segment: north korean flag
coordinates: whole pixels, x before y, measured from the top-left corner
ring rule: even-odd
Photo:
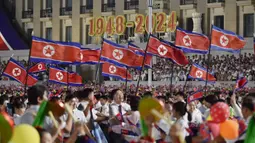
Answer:
[[[214,25],[212,29],[211,40],[211,48],[217,50],[221,51],[225,51],[234,53],[236,52],[240,52],[241,49],[244,48],[244,47],[246,43],[243,37],[240,36],[231,31],[224,30],[219,28],[215,26]]]
[[[6,66],[5,70],[3,71],[2,75],[6,76],[24,85],[25,85],[26,81],[27,81],[27,85],[30,86],[31,86],[37,83],[38,79],[35,77],[29,74],[27,75],[26,69],[25,69],[23,65],[19,63],[15,60],[12,58],[11,57],[7,65]],[[27,80],[26,79],[27,76]]]
[[[163,40],[159,40],[159,39],[152,35],[151,34],[147,45],[148,46],[147,49],[148,54],[149,54],[172,60],[172,61],[181,66],[184,66],[188,64],[189,62],[187,58],[185,56],[182,50],[178,48],[173,44],[169,42]]]
[[[175,44],[176,46],[181,48],[185,53],[192,53],[207,54],[210,44],[209,38],[205,35],[197,33],[187,31],[182,29],[178,27],[176,33],[176,37]]]
[[[238,79],[237,79],[236,83],[235,90],[239,90],[243,88],[248,82],[247,78],[243,77],[242,77]]]
[[[67,42],[60,42],[48,40],[36,37],[33,37],[31,50],[30,53],[30,60],[34,62],[42,62],[52,64],[70,64],[74,63],[78,61],[80,57],[80,49],[81,45],[79,43]]]
[[[28,74],[27,79],[27,83],[26,81],[27,85],[27,86],[31,86],[35,85],[38,81],[37,77],[31,74]],[[25,82],[24,81],[24,83],[25,83]]]
[[[60,84],[67,85],[68,81],[68,72],[61,68],[56,67],[52,67],[52,65],[49,69],[49,82],[57,83]]]
[[[106,62],[105,62],[102,67],[103,67],[102,72],[102,74],[103,76],[112,77],[122,80],[126,80],[126,74],[127,68],[123,67],[119,67],[113,64]],[[127,80],[130,80],[128,81],[132,80],[132,78],[129,72],[128,72],[127,76]]]
[[[29,73],[34,73],[45,72],[47,69],[45,63],[39,62],[41,63],[38,63],[30,68],[29,71]]]
[[[14,50],[12,48],[4,37],[2,33],[0,31],[0,50]]]
[[[69,77],[68,81],[68,85],[75,86],[82,86],[83,85],[82,82],[82,77],[78,74],[74,72],[69,72],[68,75],[68,79]]]
[[[137,45],[134,44],[129,42],[128,44],[128,48],[137,54],[137,57],[134,64],[135,66],[142,67],[143,59],[145,55],[145,54],[144,50],[140,49]],[[151,68],[151,64],[152,56],[147,54],[145,60],[145,64],[144,62],[145,67]]]
[[[190,95],[189,95],[187,99],[187,103],[189,103],[193,101],[197,100],[203,97],[203,91],[199,90],[199,91],[194,92]]]
[[[78,63],[83,64],[98,64],[98,63],[100,56],[100,51],[102,51],[98,48],[96,49],[86,48],[82,48],[81,51],[80,58],[80,62]]]
[[[137,56],[133,51],[129,49],[122,45],[117,44],[111,41],[104,39],[103,42],[102,48],[101,59],[102,61],[106,61],[110,63],[112,63],[119,66],[133,67],[134,61],[136,60]]]
[[[194,79],[203,80],[201,81],[206,81],[207,71],[208,70],[196,64],[193,64],[192,66],[188,77]],[[216,81],[216,79],[212,73],[208,73],[208,81]]]
[[[145,53],[146,52],[142,49],[141,49],[136,45],[130,42],[128,44],[128,48],[133,51],[137,54],[142,55],[142,57]]]

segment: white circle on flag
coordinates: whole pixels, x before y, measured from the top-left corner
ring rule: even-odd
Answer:
[[[43,47],[43,54],[47,57],[51,57],[55,54],[55,50],[53,46],[49,45],[45,45],[47,46]]]
[[[83,55],[84,54],[80,53],[80,60],[83,60]]]
[[[160,45],[157,50],[158,50],[158,53],[162,56],[166,55],[167,51],[168,52],[167,48],[163,45]]]
[[[39,64],[38,67],[39,70],[43,69],[42,68],[42,64]]]
[[[229,39],[224,35],[223,34],[220,38],[220,42],[222,46],[227,46],[229,42]]]
[[[13,76],[16,77],[21,75],[21,69],[19,68],[14,68],[12,71]]]
[[[195,71],[197,72],[195,73],[197,78],[202,78],[203,74],[203,72],[198,70],[199,71]]]
[[[60,82],[63,78],[63,74],[61,72],[57,72],[56,75],[56,77]]]
[[[187,35],[186,34],[183,38],[183,42],[185,46],[191,46],[192,42],[189,36]]]
[[[113,74],[116,73],[117,69],[115,66],[111,65],[109,68],[109,72]]]
[[[118,49],[114,49],[112,54],[115,59],[120,60],[122,59],[124,55],[122,51]]]

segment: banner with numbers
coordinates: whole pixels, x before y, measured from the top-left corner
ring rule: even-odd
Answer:
[[[106,33],[106,34],[110,36],[115,34],[118,35],[124,35],[127,26],[128,27],[134,27],[134,32],[138,34],[143,34],[148,31],[148,25],[149,17],[141,14],[137,14],[135,18],[135,21],[127,21],[127,19],[122,15],[114,16],[102,17],[104,16],[99,17],[95,17],[90,20],[89,23],[90,27],[88,32],[89,36],[100,36]],[[168,17],[167,14],[163,12],[155,13],[152,16],[152,26],[153,32],[158,33],[173,32],[176,30],[177,20],[176,12],[172,11]]]

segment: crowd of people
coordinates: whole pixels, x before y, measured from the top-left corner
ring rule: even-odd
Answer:
[[[90,84],[85,85],[85,87],[69,88],[57,85],[49,85],[48,87],[39,84],[29,88],[25,94],[24,88],[15,86],[1,86],[0,99],[0,117],[5,111],[11,117],[14,122],[14,134],[17,127],[24,125],[34,126],[40,139],[33,138],[33,143],[51,143],[55,142],[62,143],[120,143],[124,142],[135,143],[149,142],[166,143],[202,143],[206,142],[215,143],[254,143],[254,138],[255,118],[254,114],[255,110],[255,95],[252,90],[247,88],[234,92],[226,87],[208,88],[206,96],[197,98],[195,96],[191,99],[190,94],[200,88],[189,87],[189,90],[183,92],[180,87],[176,86],[173,90],[171,94],[168,86],[151,87],[143,86],[139,88],[139,94],[135,96],[135,85],[130,85],[126,90],[124,84],[119,86],[105,86],[103,85],[99,88]],[[46,115],[41,126],[35,126],[35,119],[42,118],[41,109],[45,102],[49,103],[47,109],[53,111],[53,117]],[[32,140],[29,134],[26,135],[22,134],[18,137],[21,141],[16,143],[20,143],[25,140]],[[142,101],[146,101],[145,107],[148,111],[142,111]],[[154,115],[149,111],[155,108],[159,113]],[[63,108],[62,103],[68,106],[70,110]],[[4,138],[0,138],[0,142],[3,143]],[[5,131],[0,129],[0,135]],[[10,139],[12,143],[13,141],[16,136]],[[56,111],[50,107],[58,108]],[[54,122],[58,123],[55,126]],[[0,127],[2,122],[0,121]]]
[[[251,81],[255,80],[255,67],[253,63],[254,63],[254,55],[250,53],[245,53],[240,56],[238,55],[213,55],[209,63],[210,71],[213,71],[218,82],[219,81],[235,81],[238,75],[239,72],[241,76],[245,76],[249,81]],[[164,59],[160,58],[157,58],[155,63],[152,68],[152,73],[153,81],[169,81],[171,80],[172,70],[172,62],[169,60]],[[189,74],[190,66],[181,67],[179,66],[174,66],[173,75],[173,81],[184,81],[188,78],[187,77],[188,72]],[[204,67],[207,67],[208,59],[207,60],[207,55],[195,55],[191,56],[187,56],[187,57],[191,63],[196,63]],[[139,71],[137,70],[131,69],[131,72],[133,76],[133,80],[137,80],[139,75]],[[142,74],[141,79],[143,80],[147,80],[148,74],[148,70],[146,69]],[[192,79],[187,79],[190,80]]]

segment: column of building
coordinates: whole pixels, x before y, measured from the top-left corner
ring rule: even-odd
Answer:
[[[54,0],[52,3],[52,40],[60,41],[60,17],[59,19],[60,13],[60,0]]]

